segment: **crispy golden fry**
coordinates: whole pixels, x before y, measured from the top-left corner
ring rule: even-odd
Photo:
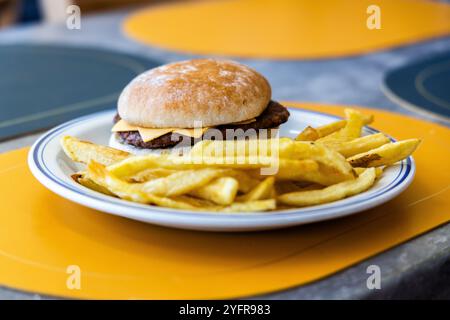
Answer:
[[[189,192],[190,195],[207,200],[220,205],[227,205],[231,204],[234,200],[238,191],[239,184],[237,180],[231,177],[222,177],[216,179],[205,185]]]
[[[90,142],[80,140],[74,137],[68,136],[64,136],[61,140],[61,144],[64,151],[69,158],[76,162],[80,162],[86,164],[93,160],[99,163],[107,166],[120,161],[130,156],[129,153],[105,146],[98,145]]]
[[[114,196],[114,194],[112,193],[106,188],[102,186],[97,184],[93,181],[87,177],[85,172],[81,172],[74,174],[71,176],[75,181],[84,186],[90,189],[107,195]]]
[[[382,166],[389,165],[402,160],[406,158],[411,155],[420,143],[420,139],[410,139],[392,143],[386,144],[380,147],[351,157],[347,159],[352,166],[357,167],[377,167]]]
[[[274,177],[268,177],[257,185],[256,187],[246,194],[239,196],[236,200],[241,202],[267,199],[272,197],[274,190],[274,184],[275,180]]]
[[[382,177],[381,176],[383,172],[383,167],[375,167],[375,170],[376,178]],[[354,168],[354,169],[358,176],[362,174],[367,168],[357,167],[358,168]]]
[[[357,179],[336,184],[319,190],[303,191],[294,192],[281,195],[276,200],[284,204],[298,206],[305,206],[321,204],[338,200],[360,193],[370,188],[374,182],[376,177],[375,168],[369,168],[362,173]]]
[[[357,154],[362,153],[381,146],[390,142],[390,139],[382,133],[378,133],[376,134],[368,135],[363,137],[357,138],[347,142],[337,141],[324,141],[323,144],[327,147],[332,149],[336,151],[342,155],[347,158]]]
[[[347,120],[339,120],[326,125],[320,126],[316,128],[307,127],[297,136],[296,140],[305,141],[314,141],[318,139],[329,135],[345,127],[347,123]],[[373,122],[373,115],[362,115],[364,126]],[[314,130],[312,133],[309,128]]]
[[[161,168],[175,170],[189,170],[206,167],[216,167],[247,168],[260,168],[265,166],[268,164],[263,164],[257,159],[233,159],[202,157],[184,156],[162,155],[150,154],[148,155],[131,157],[108,167],[109,171],[118,177],[125,177],[133,175],[144,170],[152,168]]]
[[[357,110],[348,108],[344,110],[346,116],[347,122],[343,129],[340,130],[341,134],[349,141],[351,139],[357,138],[361,136],[362,129],[364,125],[364,117],[362,113]]]
[[[150,168],[139,172],[129,177],[124,177],[124,179],[130,182],[145,182],[154,179],[165,177],[171,174],[176,173],[176,170],[172,170],[163,168]]]
[[[323,143],[329,141],[340,141],[345,142],[350,141],[361,136],[362,127],[364,126],[364,116],[358,111],[354,109],[345,109],[345,112],[347,120],[346,125],[340,130],[316,140],[318,142]]]
[[[321,137],[319,131],[316,129],[310,126],[307,126],[295,139],[295,140],[300,141],[314,141],[320,138]]]

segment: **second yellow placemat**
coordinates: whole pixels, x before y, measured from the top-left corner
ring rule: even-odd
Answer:
[[[397,198],[377,208],[342,219],[294,228],[268,232],[227,234],[184,231],[154,226],[121,218],[86,208],[66,200],[50,192],[32,177],[26,165],[27,148],[0,155],[0,285],[28,291],[67,297],[86,298],[157,299],[230,298],[261,294],[307,283],[327,276],[450,220],[450,169],[448,165],[450,130],[437,125],[382,111],[364,110],[375,115],[377,128],[401,139],[416,137],[422,138],[423,142],[415,154],[417,174],[411,186]],[[342,107],[301,104],[301,107],[334,114],[342,115]],[[80,271],[79,289],[71,276]]]
[[[444,35],[450,34],[450,6],[446,4],[422,0],[334,0],[233,0],[229,1],[204,1],[177,3],[170,5],[152,7],[136,12],[124,21],[124,31],[130,37],[144,43],[182,52],[196,54],[284,59],[319,58],[338,57],[365,53],[377,50],[390,48]],[[369,29],[368,22],[371,28],[379,21],[379,29]]]

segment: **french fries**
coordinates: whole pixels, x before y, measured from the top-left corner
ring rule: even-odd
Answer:
[[[149,181],[149,180],[158,178],[165,177],[176,172],[177,171],[163,168],[150,168],[139,172],[134,175],[128,177],[127,181],[128,180],[131,182],[144,182]]]
[[[346,142],[339,141],[335,142],[331,141],[322,143],[327,147],[336,151],[345,157],[348,157],[371,150],[381,146],[390,142],[390,139],[382,133],[378,133],[376,134],[369,135],[362,137],[353,139],[353,140]]]
[[[340,173],[342,177],[342,180],[353,179],[353,174],[351,166],[346,162],[345,157],[331,149],[317,143],[303,142],[285,138],[280,140],[279,155],[281,158],[286,157],[286,158],[293,157],[296,159],[313,159],[324,166],[334,170],[336,173]]]
[[[230,206],[215,206],[213,205],[201,206],[202,203],[197,201],[189,201],[187,197],[174,197],[156,196],[153,192],[149,192],[148,188],[139,184],[131,184],[114,177],[104,166],[92,160],[88,166],[88,173],[92,180],[97,184],[107,189],[112,193],[123,199],[140,203],[153,204],[164,207],[187,210],[210,211],[222,211],[226,212],[241,211],[263,211],[275,209],[275,200],[271,199],[263,201],[248,201],[240,203],[231,204]],[[180,192],[172,193],[171,195],[179,194]]]
[[[370,188],[373,184],[376,177],[376,173],[374,168],[368,168],[356,179],[351,181],[347,181],[330,186],[323,189],[315,190],[301,191],[283,194],[277,198],[278,201],[284,204],[301,207],[326,203],[339,200],[362,192]]]
[[[65,154],[74,161],[88,165],[86,170],[73,174],[72,178],[82,185],[97,192],[134,202],[181,210],[219,212],[243,212],[266,211],[323,204],[349,197],[368,190],[382,176],[384,168],[404,159],[411,155],[420,143],[420,139],[411,139],[392,143],[383,133],[361,136],[363,126],[373,121],[373,117],[365,115],[354,109],[345,109],[346,119],[315,128],[308,126],[295,139],[281,138],[214,141],[205,140],[198,143],[189,152],[182,155],[167,153],[135,156],[126,152],[84,141],[69,136],[61,138],[61,144]]]
[[[237,198],[237,201],[243,202],[248,201],[261,200],[268,199],[272,197],[274,193],[274,186],[275,178],[273,177],[268,177],[257,185],[256,187],[246,194],[243,195]]]
[[[381,176],[383,172],[383,167],[375,167],[375,170],[376,178],[382,177]],[[358,168],[354,168],[354,169],[358,176],[362,174],[367,168],[357,167]]]
[[[322,143],[332,141],[337,141],[346,142],[356,138],[360,137],[362,128],[364,125],[364,118],[362,114],[358,111],[354,109],[345,109],[345,112],[347,120],[345,126],[341,129],[337,131],[316,140],[318,142]]]
[[[295,139],[295,140],[300,141],[314,141],[320,138],[326,134],[322,133],[321,133],[319,128],[314,128],[310,126],[307,126]],[[345,125],[345,120],[342,120],[338,123]],[[333,132],[335,131],[330,131]]]
[[[152,155],[129,157],[122,161],[109,166],[108,170],[115,175],[122,178],[126,178],[134,175],[143,170],[150,168],[162,168],[176,170],[186,170],[197,169],[206,167],[215,168],[225,168],[241,170],[248,170],[266,168],[273,166],[277,169],[276,175],[282,178],[290,177],[293,171],[303,173],[312,172],[318,169],[318,165],[316,161],[312,160],[280,159],[273,157],[261,156],[263,157],[249,157],[245,156],[233,157],[207,157],[185,156],[161,155],[150,154]]]
[[[320,126],[316,128],[311,128],[313,127],[308,126],[297,136],[295,140],[304,141],[314,141],[318,139],[329,135],[345,127],[347,123],[347,120],[339,120],[326,125]],[[364,126],[373,122],[373,115],[362,115]]]
[[[89,189],[108,195],[113,196],[115,195],[112,193],[106,188],[102,186],[97,184],[93,181],[87,177],[85,172],[82,172],[71,175],[72,179]]]
[[[128,152],[121,151],[110,147],[98,145],[90,142],[80,140],[74,137],[68,136],[64,136],[61,140],[61,145],[64,151],[73,161],[82,163],[89,164],[92,160],[97,162],[106,166],[120,161],[130,156]]]
[[[244,157],[251,159],[256,158],[261,159],[273,157],[278,157],[280,162],[280,172],[277,176],[280,178],[289,178],[299,175],[298,179],[305,179],[310,175],[304,174],[308,172],[318,172],[314,176],[319,176],[311,181],[320,183],[328,179],[321,177],[319,166],[313,168],[311,164],[310,170],[300,170],[299,165],[289,161],[293,159],[298,160],[313,160],[324,167],[328,167],[335,173],[336,177],[333,181],[342,181],[354,178],[352,167],[346,160],[344,156],[325,146],[309,142],[297,141],[287,138],[279,139],[225,141],[204,141],[197,143],[188,155],[194,159],[214,159],[221,157],[225,154],[229,157],[238,160]],[[289,167],[291,168],[286,176],[284,168]]]
[[[348,160],[351,165],[355,167],[374,167],[385,166],[390,165],[403,159],[407,157],[412,154],[420,143],[420,139],[409,139],[401,141],[384,145],[378,148],[362,153],[356,155],[349,158]]]
[[[235,198],[239,188],[239,182],[235,179],[231,177],[221,177],[197,189],[192,190],[190,193],[192,196],[211,201],[214,203],[221,205],[228,205],[232,204]],[[248,200],[253,200],[252,198]]]
[[[243,171],[237,170],[231,170],[228,175],[232,177],[238,181],[238,191],[243,193],[247,193],[248,192],[256,186],[260,181],[257,177],[253,177],[248,173]]]

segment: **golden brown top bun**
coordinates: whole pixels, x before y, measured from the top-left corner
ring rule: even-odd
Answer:
[[[250,119],[260,115],[267,106],[271,98],[271,88],[268,82],[261,74],[250,68],[232,61],[208,59],[197,59],[164,65],[145,72],[138,76],[129,83],[123,91],[118,100],[118,112],[121,118],[133,125],[152,128],[162,128],[167,127],[190,128],[198,126],[197,122],[201,120],[201,125],[206,127],[242,121]]]

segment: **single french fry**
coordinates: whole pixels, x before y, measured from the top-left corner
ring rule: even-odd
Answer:
[[[342,155],[347,158],[357,154],[362,153],[381,146],[390,142],[390,139],[382,133],[378,133],[376,134],[368,135],[345,142],[339,141],[329,141],[322,142],[325,146],[334,150]]]
[[[114,196],[114,194],[112,193],[106,188],[96,183],[90,179],[86,176],[86,172],[80,172],[76,173],[71,176],[73,180],[87,188],[107,195]]]
[[[68,136],[64,136],[61,140],[61,145],[66,155],[74,161],[82,163],[87,164],[92,160],[104,165],[110,165],[118,162],[130,156],[129,152],[126,152],[105,146],[98,145],[90,142],[80,140],[74,137]]]
[[[383,167],[375,167],[375,170],[376,178],[382,177],[381,176],[383,172]],[[358,176],[362,174],[367,168],[357,167],[358,168],[354,168],[354,169]]]
[[[420,143],[420,139],[410,139],[406,140],[400,141],[394,143],[390,143],[369,151],[355,155],[347,159],[352,166],[357,167],[372,167],[387,166],[402,160],[406,158],[412,154]]]
[[[320,134],[317,129],[314,128],[310,126],[307,126],[295,139],[295,140],[300,141],[314,141],[320,138],[321,137]]]
[[[163,168],[150,168],[139,172],[129,177],[124,177],[124,179],[130,182],[145,182],[154,179],[165,177],[171,174],[176,173],[176,170],[167,169]]]
[[[319,190],[301,191],[284,194],[279,196],[276,200],[284,204],[298,206],[307,206],[321,204],[339,200],[365,191],[371,187],[375,181],[376,175],[374,168],[369,168],[362,173],[357,179],[336,184]]]

